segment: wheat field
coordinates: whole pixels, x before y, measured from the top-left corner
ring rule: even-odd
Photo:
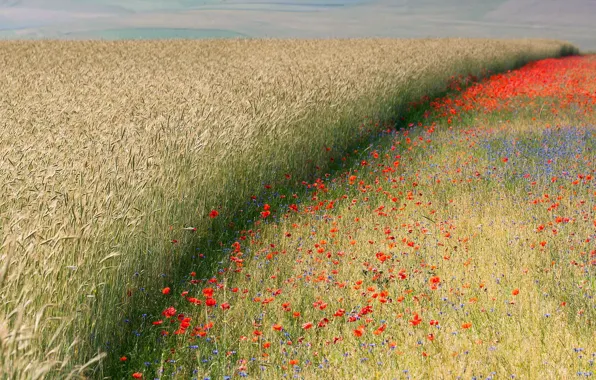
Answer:
[[[86,377],[99,375],[107,341],[118,342],[118,325],[133,305],[127,292],[132,286],[158,287],[160,275],[178,266],[185,250],[176,247],[193,245],[182,227],[194,227],[199,237],[213,233],[213,222],[224,226],[246,198],[282,174],[300,177],[327,162],[326,146],[340,152],[348,147],[364,116],[386,117],[400,112],[397,106],[426,94],[443,90],[451,75],[508,69],[530,60],[577,52],[574,47],[564,42],[535,40],[430,39],[422,40],[371,39],[335,40],[237,40],[191,41],[0,41],[0,330],[0,378]],[[208,216],[213,209],[220,213],[216,221]]]

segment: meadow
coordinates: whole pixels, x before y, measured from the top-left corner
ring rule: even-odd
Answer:
[[[375,130],[375,118],[365,123],[360,149],[346,152],[341,163],[312,181],[302,181],[302,188],[291,195],[274,188],[251,201],[256,220],[246,229],[239,229],[213,277],[197,278],[204,256],[189,268],[184,282],[172,281],[154,296],[163,300],[162,314],[150,315],[132,328],[158,339],[161,350],[159,357],[142,346],[122,353],[120,366],[139,378],[145,373],[164,377],[223,378],[320,378],[325,375],[348,379],[445,378],[488,379],[498,378],[551,379],[593,377],[596,357],[596,244],[595,127],[596,95],[596,56],[544,60],[470,85],[471,78],[453,78],[451,96],[424,99],[413,104],[407,128],[396,130],[390,122]]]
[[[596,56],[544,60],[479,82],[469,77],[452,78],[450,95],[411,103],[407,127],[397,130],[394,124],[371,119],[363,123],[359,149],[346,152],[336,166],[311,181],[302,181],[293,194],[272,187],[252,198],[245,210],[256,219],[235,232],[235,241],[223,249],[226,254],[211,277],[199,278],[208,258],[200,253],[182,281],[168,281],[153,297],[162,300],[162,314],[147,315],[132,323],[129,333],[153,337],[160,347],[155,352],[140,344],[120,353],[121,371],[134,377],[227,378],[319,378],[326,375],[349,379],[444,378],[578,378],[594,376],[596,303],[596,205],[595,166]]]
[[[0,171],[0,375],[10,378],[198,376],[276,376],[317,377],[319,365],[356,379],[376,371],[381,379],[398,370],[415,378],[438,371],[474,371],[493,360],[495,371],[532,374],[551,353],[556,364],[592,351],[588,319],[595,313],[589,297],[595,284],[577,268],[589,271],[589,264],[556,267],[542,273],[545,258],[557,264],[564,242],[536,241],[526,218],[549,227],[545,209],[529,215],[517,202],[525,194],[514,161],[531,165],[537,199],[561,196],[560,217],[575,235],[552,234],[574,240],[588,235],[591,201],[587,167],[573,195],[559,188],[554,174],[544,183],[541,173],[580,173],[567,165],[591,162],[588,119],[594,88],[571,92],[582,99],[555,90],[589,85],[590,59],[585,70],[568,69],[569,81],[548,87],[550,67],[524,95],[535,104],[514,103],[515,97],[474,96],[465,100],[432,103],[436,111],[424,113],[424,96],[458,89],[490,71],[503,71],[533,60],[578,52],[572,45],[556,41],[435,39],[423,40],[279,40],[70,42],[62,41],[1,42]],[[555,166],[543,167],[537,157],[542,149],[528,133],[543,133],[552,147]],[[543,356],[533,361],[520,357],[536,341],[519,342],[523,336],[542,337]],[[473,341],[497,341],[498,355],[468,348]],[[569,126],[542,131],[548,121],[565,116]],[[377,366],[379,349],[401,357]],[[465,326],[460,333],[443,337],[437,330]],[[562,298],[569,305],[556,315],[552,303]],[[478,124],[477,103],[487,114],[484,128]],[[540,286],[548,287],[551,298],[541,299]],[[570,208],[581,199],[581,218]],[[506,305],[504,293],[520,290]],[[579,281],[578,294],[565,292]],[[583,350],[569,354],[572,342]],[[494,153],[508,153],[495,164]],[[528,85],[521,76],[513,87]],[[554,315],[544,323],[543,309]],[[504,114],[520,123],[499,120]],[[530,251],[524,239],[536,244]],[[494,91],[512,88],[506,83]]]

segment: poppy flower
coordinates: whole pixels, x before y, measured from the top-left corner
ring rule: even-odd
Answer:
[[[162,312],[162,316],[163,315],[167,318],[169,318],[175,315],[176,313],[176,309],[174,307],[170,307],[168,308]]]
[[[417,313],[414,313],[414,317],[409,322],[412,326],[416,326],[420,324],[422,321],[422,320]]]
[[[274,324],[272,327],[273,330],[277,331],[281,331],[282,329],[282,325],[278,324]]]
[[[312,328],[313,324],[312,322],[307,322],[302,325],[302,329],[306,329],[305,330]]]
[[[217,217],[219,214],[220,213],[216,210],[211,210],[210,214],[209,215],[211,219],[212,217],[212,219]]]
[[[210,307],[212,307],[216,305],[216,300],[213,298],[208,298],[205,300],[205,304]]]
[[[373,333],[376,335],[380,335],[381,333],[385,331],[386,327],[387,327],[386,324],[383,324],[377,328]]]

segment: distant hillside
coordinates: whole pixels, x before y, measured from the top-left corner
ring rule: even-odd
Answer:
[[[114,0],[90,0],[83,2],[71,0],[0,0],[0,38],[102,38],[109,39],[185,37],[196,38],[231,36],[296,38],[359,37],[459,37],[550,38],[568,40],[585,49],[596,49],[596,27],[592,16],[596,14],[596,1],[586,0],[441,0],[194,0],[133,0],[125,2]]]
[[[510,22],[536,24],[555,26],[568,26],[572,28],[581,26],[593,28],[595,24],[594,19],[596,15],[596,1],[584,0],[508,0],[486,14],[484,19],[488,21],[503,22]]]

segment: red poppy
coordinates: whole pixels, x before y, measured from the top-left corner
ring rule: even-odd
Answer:
[[[205,300],[205,304],[208,306],[212,307],[216,305],[216,300],[213,298],[208,298]]]
[[[420,324],[422,321],[417,313],[414,313],[414,315],[413,319],[408,322],[413,326],[416,326]]]
[[[373,333],[376,335],[380,335],[381,333],[385,331],[386,327],[387,327],[386,324],[383,324],[377,328]]]
[[[175,315],[176,313],[176,309],[174,307],[170,307],[168,308],[162,312],[162,316],[163,315],[167,318],[169,318]]]

